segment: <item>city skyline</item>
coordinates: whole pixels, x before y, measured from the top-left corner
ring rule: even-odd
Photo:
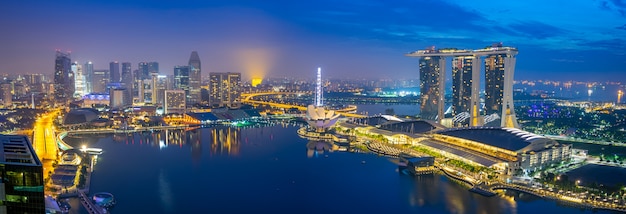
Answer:
[[[526,1],[522,3],[501,2],[497,3],[472,3],[449,1],[388,2],[380,1],[362,2],[358,1],[293,3],[287,2],[268,4],[252,1],[219,2],[179,1],[154,2],[140,1],[72,2],[21,1],[3,3],[0,26],[7,32],[0,37],[7,44],[0,61],[0,73],[53,73],[50,61],[55,49],[72,51],[72,60],[81,63],[92,61],[97,69],[106,69],[108,63],[114,61],[137,63],[147,61],[160,62],[162,74],[172,74],[174,66],[186,63],[190,51],[199,51],[205,72],[241,72],[246,81],[253,77],[306,75],[312,68],[323,66],[331,78],[355,75],[377,78],[391,73],[394,78],[419,75],[416,61],[402,57],[405,53],[431,46],[476,49],[498,42],[520,49],[516,79],[561,79],[565,76],[575,80],[625,80],[620,74],[626,71],[625,52],[626,21],[625,4],[620,1],[570,1],[566,8],[551,2]]]

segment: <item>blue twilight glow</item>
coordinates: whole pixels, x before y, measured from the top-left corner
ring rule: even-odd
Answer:
[[[244,79],[252,76],[251,72],[261,72],[275,76],[308,76],[310,69],[321,63],[330,71],[326,77],[381,77],[396,78],[417,76],[416,62],[402,54],[430,46],[470,49],[481,48],[495,42],[519,48],[515,78],[601,80],[626,80],[626,12],[626,3],[622,0],[572,0],[568,2],[531,0],[525,1],[484,1],[422,0],[411,1],[359,0],[281,1],[223,0],[209,1],[189,0],[171,1],[121,1],[46,1],[24,0],[20,1],[4,1],[0,5],[0,25],[3,50],[0,54],[0,73],[52,73],[51,61],[55,49],[72,50],[72,60],[83,63],[91,59],[96,69],[105,68],[109,61],[130,61],[134,66],[141,61],[159,61],[163,74],[171,74],[173,66],[186,62],[187,54],[194,49],[201,53],[204,71],[242,71]]]

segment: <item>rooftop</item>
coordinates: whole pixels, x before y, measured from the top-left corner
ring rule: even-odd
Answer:
[[[518,129],[513,128],[491,127],[465,127],[463,128],[453,128],[437,132],[437,134],[445,135],[469,140],[482,143],[512,151],[539,150],[543,147],[558,144],[557,142],[542,136],[538,135]]]
[[[7,164],[18,165],[41,166],[42,165],[33,148],[32,145],[26,136],[20,135],[0,135],[0,163]]]

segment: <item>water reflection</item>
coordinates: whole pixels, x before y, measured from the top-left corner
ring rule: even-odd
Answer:
[[[239,155],[240,149],[241,140],[240,136],[241,130],[237,128],[226,127],[228,128],[215,128],[211,130],[212,139],[211,142],[211,154],[216,155],[232,155],[236,156]]]
[[[312,157],[319,157],[317,156],[322,155],[326,152],[329,152],[336,151],[339,147],[331,142],[323,141],[310,140],[306,145],[307,151],[307,157],[311,158]]]
[[[496,200],[469,192],[464,184],[452,181],[443,175],[435,173],[436,174],[414,176],[409,182],[413,183],[414,188],[409,191],[409,205],[419,207],[432,207],[443,206],[443,209],[450,213],[516,213],[516,201],[517,195],[505,195],[503,198],[507,200]]]

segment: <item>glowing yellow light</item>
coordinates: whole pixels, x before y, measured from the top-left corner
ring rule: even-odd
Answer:
[[[252,78],[251,84],[254,88],[255,87],[260,84],[261,84],[263,79],[261,78]]]

